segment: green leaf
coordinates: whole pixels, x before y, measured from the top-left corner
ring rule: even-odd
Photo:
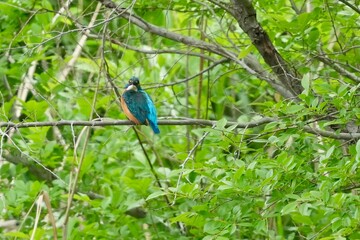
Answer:
[[[237,124],[232,124],[234,125],[229,126],[226,130],[230,132],[231,131],[233,131],[235,129],[237,129],[235,128],[239,125]]]
[[[327,151],[326,150],[325,159],[331,158],[330,157],[335,149],[335,145],[331,146]]]
[[[304,10],[303,1],[251,1],[247,6],[265,30],[277,51],[271,51],[250,31],[239,26],[225,7],[241,10],[240,1],[218,1],[160,0],[114,1],[132,14],[134,21],[109,15],[109,6],[103,6],[100,12],[90,0],[75,1],[61,15],[63,5],[53,0],[0,0],[0,45],[4,52],[0,57],[0,120],[2,127],[0,182],[0,219],[21,222],[20,233],[5,233],[10,229],[0,229],[0,239],[29,239],[36,219],[36,199],[43,190],[48,193],[56,224],[61,226],[65,206],[71,192],[75,190],[67,227],[67,239],[160,239],[306,239],[337,238],[360,239],[358,229],[360,215],[358,194],[348,189],[359,183],[360,141],[347,141],[345,145],[338,139],[304,131],[304,126],[336,129],[336,133],[355,131],[360,122],[359,83],[344,76],[334,64],[324,64],[318,58],[325,57],[354,74],[358,74],[360,50],[359,17],[346,5],[331,1],[328,6],[319,0],[311,0],[311,7]],[[161,125],[161,134],[154,135],[149,126],[136,126],[138,137],[130,125],[124,125],[125,115],[121,110],[117,92],[122,93],[131,76],[139,76],[142,87],[153,98],[160,121],[174,120],[171,125]],[[53,239],[51,225],[46,221],[47,209],[43,209],[34,239]],[[88,120],[96,118],[103,126],[89,126],[89,133],[84,135],[83,127],[75,124],[56,126],[58,120]],[[281,77],[287,78],[289,85],[301,84],[303,92],[292,98],[278,87]],[[38,122],[42,124],[50,121],[55,126],[7,128],[9,122]],[[216,126],[181,125],[181,121],[195,117],[216,122]],[[269,116],[279,121],[237,129],[236,123],[246,124]],[[21,89],[26,75],[30,80],[29,92]],[[143,210],[143,206],[149,211],[145,219],[136,219]],[[269,63],[280,63],[279,69],[270,69]],[[182,224],[186,226],[186,235],[177,227]],[[83,156],[82,167],[78,163],[81,151]],[[203,142],[199,142],[205,132],[209,132]],[[184,170],[181,165],[190,156]],[[166,195],[173,206],[168,207]]]
[[[46,119],[45,112],[46,111],[48,107],[48,103],[44,101],[39,102],[37,101],[31,100],[24,103],[24,111],[28,117],[35,121],[40,121]]]
[[[281,211],[281,215],[286,215],[290,213],[295,212],[298,204],[297,202],[291,202],[289,203],[283,207]]]
[[[293,213],[292,215],[291,213],[291,218],[297,223],[302,224],[313,225],[313,223],[310,216],[305,216],[298,213]]]
[[[170,222],[174,223],[179,222],[181,222],[189,226],[193,226],[195,227],[202,228],[204,224],[205,220],[204,217],[196,213],[192,212],[184,212],[186,213],[182,213],[175,217],[171,218],[170,217]]]
[[[218,122],[217,120],[216,127],[218,129],[222,129],[220,130],[225,129],[225,125],[227,124],[227,119],[224,118],[220,119]]]
[[[82,166],[80,174],[80,178],[81,177],[85,174],[89,172],[92,167],[93,164],[96,159],[96,158],[93,154],[89,153],[84,157]]]
[[[220,232],[222,227],[223,227],[223,224],[221,222],[217,221],[208,221],[210,222],[206,222],[204,226],[204,232],[207,233],[212,234],[216,234]]]
[[[156,191],[158,192],[151,193],[146,199],[146,201],[156,198],[160,197],[158,196],[163,196],[167,194],[163,191]]]
[[[307,96],[309,95],[310,83],[310,77],[309,73],[305,74],[304,74],[302,79],[301,82],[302,87],[304,88],[303,93]]]
[[[359,139],[356,144],[356,158],[355,156],[356,161],[360,161],[360,139]]]
[[[240,51],[239,55],[238,56],[239,59],[245,58],[248,54],[255,50],[255,46],[252,44],[251,44],[244,49],[245,50]]]
[[[285,111],[285,113],[290,114],[294,114],[298,112],[303,110],[305,107],[302,105],[292,105],[288,107],[287,107]]]
[[[93,73],[97,73],[99,71],[99,67],[93,60],[85,58],[79,58],[76,63],[76,67],[80,70],[87,72]]]
[[[274,129],[278,126],[278,122],[271,122],[267,124],[266,123],[264,130],[265,131],[273,130]]]
[[[16,231],[11,231],[13,232],[8,232],[4,234],[4,236],[13,237],[15,237],[25,239],[30,239],[30,236],[22,232]]]

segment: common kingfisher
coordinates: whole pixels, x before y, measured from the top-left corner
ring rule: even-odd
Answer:
[[[160,133],[157,122],[157,116],[156,109],[150,96],[141,88],[139,79],[136,77],[132,77],[127,85],[126,85],[121,97],[121,106],[124,112],[128,119],[134,123],[139,125],[141,124],[150,125],[155,134]]]

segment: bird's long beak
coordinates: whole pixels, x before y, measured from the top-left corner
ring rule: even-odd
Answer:
[[[133,90],[133,91],[137,91],[137,87],[136,86],[132,84],[133,85],[129,85],[126,89],[126,91]]]

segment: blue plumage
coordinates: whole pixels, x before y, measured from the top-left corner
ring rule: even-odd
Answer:
[[[138,78],[132,77],[129,82],[125,87],[125,89],[121,97],[121,105],[126,116],[132,121],[136,124],[141,124],[150,125],[155,134],[160,133],[157,123],[157,116],[156,109],[150,96],[141,88],[140,83]]]

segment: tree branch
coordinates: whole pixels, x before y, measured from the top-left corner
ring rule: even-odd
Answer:
[[[114,9],[117,14],[121,17],[126,19],[133,24],[137,26],[147,32],[161,36],[175,41],[180,42],[186,45],[191,46],[211,52],[230,59],[236,61],[238,60],[235,53],[233,53],[223,48],[219,45],[216,45],[203,41],[187,36],[176,33],[149,23],[133,13],[126,10],[122,8],[118,8],[114,2],[110,0],[97,0],[105,6],[110,9]]]
[[[92,127],[103,126],[109,126],[124,125],[126,126],[131,125],[135,125],[134,123],[128,120],[107,120],[99,119],[101,120],[87,121],[82,121],[62,120],[55,122],[24,122],[20,123],[6,122],[0,122],[0,127],[5,127],[18,129],[21,128],[44,127],[51,126],[49,127],[56,126],[88,126]],[[193,125],[208,126],[212,126],[218,122],[216,121],[205,120],[199,119],[194,119],[180,118],[177,120],[159,120],[158,123],[160,125]],[[224,126],[227,127],[237,125],[237,128],[249,128],[259,126],[268,123],[276,121],[276,119],[264,117],[264,118],[250,122],[246,123],[229,122]]]
[[[263,72],[258,72],[257,69],[253,69],[250,67],[254,66],[254,59],[250,55],[245,57],[244,59],[238,59],[237,54],[224,48],[220,45],[210,43],[203,41],[187,36],[172,32],[164,28],[159,27],[154,25],[147,22],[143,19],[137,16],[123,8],[118,8],[116,4],[111,0],[97,0],[100,2],[106,7],[110,9],[115,9],[115,12],[121,17],[126,19],[133,24],[137,26],[147,32],[178,42],[185,44],[185,45],[200,49],[216,54],[225,58],[233,61],[238,64],[248,72],[256,76],[265,81],[269,84],[283,96],[286,98],[296,99],[297,94],[294,94],[291,88],[286,85],[282,84],[283,86],[278,82],[273,79],[269,78],[270,75]],[[294,74],[289,71],[287,72],[281,70],[283,74],[278,74],[278,78],[285,79],[284,72],[286,72],[286,82],[287,82],[287,78],[291,78],[288,75],[294,76]],[[285,63],[281,64],[277,61],[275,64],[277,69],[286,67]],[[278,58],[282,59],[278,53]],[[260,65],[257,62],[256,65]],[[302,86],[299,84],[300,88]]]
[[[56,178],[51,172],[35,163],[31,160],[27,159],[29,158],[23,154],[4,154],[0,160],[4,160],[15,165],[22,165],[27,168],[28,168],[30,174],[31,174],[36,178],[41,181],[45,181],[50,184],[53,180],[57,179]],[[105,197],[101,195],[93,192],[85,192],[77,191],[78,193],[82,193],[87,195],[92,199],[102,199]]]
[[[273,71],[284,86],[293,93],[294,97],[301,93],[303,89],[300,82],[296,72],[292,71],[288,65],[276,49],[272,43],[268,35],[257,20],[256,17],[256,12],[252,4],[249,0],[232,0],[233,6],[234,6],[233,11],[235,19],[237,20],[239,25],[243,30],[249,37],[254,45],[262,56],[267,64],[271,67]]]
[[[135,125],[134,123],[128,120],[107,120],[99,119],[101,120],[87,121],[79,121],[63,120],[56,122],[24,122],[20,123],[6,122],[0,122],[0,127],[5,127],[19,129],[19,128],[42,127],[51,126],[49,127],[58,126],[84,126],[97,127],[102,126],[131,125]],[[352,140],[360,139],[360,133],[337,133],[333,131],[328,131],[310,127],[306,126],[302,129],[306,132],[313,134],[335,139]],[[212,126],[218,122],[216,121],[197,119],[179,118],[175,120],[162,119],[158,121],[158,125],[189,125],[208,126]],[[236,128],[252,128],[263,125],[268,123],[280,121],[275,118],[263,117],[263,118],[249,122],[245,123],[231,122],[226,123],[225,127],[236,126]]]
[[[40,167],[32,161],[29,161],[26,156],[18,154],[17,155],[9,154],[4,154],[3,159],[7,161],[16,165],[20,164],[28,168],[30,173],[37,177],[39,179],[49,182],[55,179],[56,179],[54,175],[46,169],[42,167]]]
[[[343,3],[352,9],[357,13],[360,14],[360,9],[358,8],[354,5],[353,5],[347,1],[345,0],[338,0]]]
[[[360,77],[357,76],[353,73],[344,68],[338,64],[336,63],[332,60],[324,56],[320,55],[316,55],[315,58],[327,65],[331,67],[341,75],[350,79],[358,83],[360,83]]]
[[[184,55],[196,56],[197,57],[204,58],[213,62],[217,61],[213,58],[211,56],[199,53],[192,50],[188,51],[184,51],[173,49],[147,49],[137,48],[133,46],[129,45],[118,40],[113,38],[107,37],[106,39],[113,43],[126,49],[129,49],[138,52],[146,54],[159,54],[170,53]],[[102,38],[94,34],[90,34],[87,36],[99,39]]]
[[[304,129],[306,132],[321,136],[330,138],[334,139],[345,140],[360,139],[360,133],[338,133],[331,131],[322,130],[317,128],[313,128],[308,126],[305,126]]]

